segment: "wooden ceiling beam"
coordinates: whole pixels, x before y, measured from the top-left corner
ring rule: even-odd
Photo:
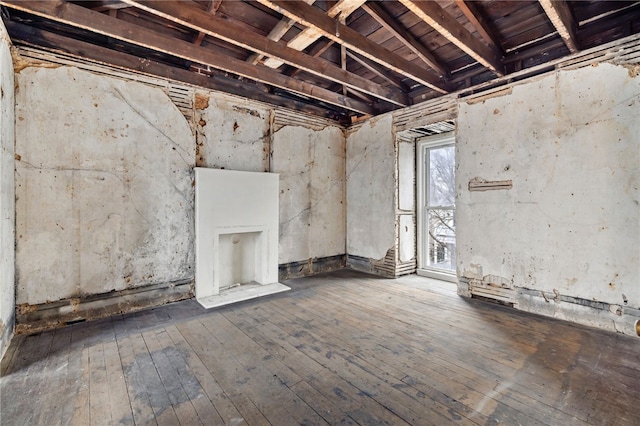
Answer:
[[[276,42],[280,40],[296,22],[288,18],[282,18],[270,32],[267,37],[270,40]],[[247,62],[256,65],[264,58],[264,55],[257,53],[253,53],[247,58]]]
[[[334,40],[328,40],[327,38],[326,42],[320,42],[309,51],[309,55],[315,57],[319,57],[325,52],[334,44]],[[293,77],[301,72],[300,68],[295,68],[289,75]]]
[[[347,50],[345,46],[341,44],[340,49],[340,57],[341,69],[345,70],[346,72],[347,68]],[[342,88],[342,92],[345,96],[348,95],[348,91],[349,87],[343,84]],[[345,24],[346,22],[343,17],[344,16],[340,16],[340,23]]]
[[[397,20],[384,10],[380,3],[376,2],[370,2],[362,5],[362,9],[364,10],[380,24],[384,28],[419,57],[424,62],[438,73],[440,77],[446,76],[448,72],[445,66],[435,57],[431,51],[411,35],[408,30],[403,27]]]
[[[370,105],[317,86],[284,75],[265,67],[258,67],[209,49],[138,26],[111,17],[74,4],[61,1],[36,1],[18,0],[6,1],[2,0],[0,4],[13,9],[19,10],[72,26],[97,33],[153,50],[212,67],[281,88],[285,90],[364,114],[376,114],[375,109]]]
[[[93,61],[97,63],[126,70],[133,72],[181,82],[191,85],[256,100],[270,104],[316,115],[335,118],[336,115],[346,114],[345,110],[334,110],[285,98],[268,92],[256,85],[219,74],[203,75],[132,55],[67,37],[8,20],[5,24],[14,42],[19,42],[29,45],[47,48],[54,51]]]
[[[328,9],[326,15],[332,18],[339,17],[344,20],[362,5],[367,0],[339,0]],[[288,42],[288,46],[294,49],[301,51],[305,49],[319,39],[322,36],[317,31],[311,28],[305,28],[305,29]],[[265,65],[274,68],[279,68],[283,63],[274,58],[270,58],[265,61]],[[308,5],[312,5],[313,1],[305,1]]]
[[[348,87],[346,87],[346,90],[354,96],[363,100],[364,101],[372,102],[372,99],[369,98],[365,95],[355,90]]]
[[[453,17],[449,14],[437,3],[433,1],[399,0],[403,5],[447,39],[475,60],[492,71],[499,76],[504,75],[504,71],[500,56],[485,44],[476,38],[462,25]]]
[[[474,3],[468,0],[454,0],[454,2],[463,13],[489,46],[491,48],[498,54],[503,55],[503,50],[500,46],[499,38],[497,36],[495,32]]]
[[[90,1],[86,2],[86,7],[87,7],[93,10],[101,12],[121,9],[130,7],[129,5],[121,3],[119,0],[104,0],[100,1]]]
[[[323,78],[339,83],[400,106],[409,106],[409,100],[405,93],[397,89],[382,86],[338,66],[322,58],[316,58],[255,33],[244,31],[233,23],[216,16],[211,15],[201,9],[194,2],[124,0],[126,3],[176,23],[236,45],[256,52],[265,55],[278,58],[291,65]]]
[[[562,0],[539,0],[540,4],[551,22],[556,29],[558,33],[571,53],[575,53],[579,50],[575,32],[576,24],[566,1]]]
[[[373,73],[379,77],[384,79],[393,85],[400,89],[404,90],[406,89],[402,83],[400,79],[396,78],[386,70],[365,58],[361,57],[355,53],[347,51],[347,55],[365,68]]]
[[[283,36],[287,33],[289,29],[295,25],[295,21],[285,17],[283,17],[274,27],[266,37],[273,41],[280,41]],[[253,53],[247,58],[247,62],[257,65],[265,56],[257,53]],[[302,0],[309,4],[313,4],[316,0]]]
[[[398,73],[427,86],[440,93],[448,93],[450,89],[448,84],[430,71],[419,66],[403,58],[375,43],[356,31],[326,15],[319,9],[301,2],[277,0],[256,0],[260,3],[308,27],[312,30],[372,60]]]
[[[216,13],[222,3],[222,0],[210,0],[207,8],[207,12],[213,15]],[[194,39],[194,44],[199,45],[201,45],[203,40],[206,35],[206,34],[202,32],[198,32],[198,36],[197,34],[195,41]]]

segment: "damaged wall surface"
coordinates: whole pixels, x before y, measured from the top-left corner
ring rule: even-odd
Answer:
[[[312,129],[299,126],[287,125],[276,130],[273,135],[272,156],[272,172],[280,174],[280,220],[279,231],[280,237],[279,264],[285,264],[317,258],[323,258],[344,255],[345,251],[345,142],[343,131],[339,127],[327,126],[321,129]]]
[[[395,140],[392,127],[392,116],[388,114],[367,121],[348,135],[346,149],[347,225],[347,255],[366,259],[382,260],[395,245]]]
[[[75,320],[73,313],[89,300],[120,297],[120,302],[97,302],[98,316],[132,309],[131,294],[142,289],[154,289],[155,304],[190,295],[194,272],[194,217],[193,166],[249,171],[270,171],[280,173],[280,263],[310,264],[323,257],[324,267],[337,268],[344,266],[345,240],[345,136],[338,125],[301,125],[306,119],[294,116],[296,125],[280,125],[274,133],[274,110],[248,100],[201,90],[180,93],[181,102],[191,94],[194,106],[177,108],[176,100],[166,95],[164,86],[155,87],[133,81],[100,75],[73,67],[29,63],[18,72],[16,168],[17,196],[17,285],[19,318],[24,322],[52,319]],[[297,273],[307,274],[316,272],[310,265]]]
[[[559,71],[538,80],[513,87],[512,93],[475,103],[460,103],[459,110],[456,155],[458,274],[460,278],[460,294],[474,294],[474,286],[502,288],[502,296],[518,308],[631,334],[640,306],[640,170],[640,78],[626,68],[605,63],[570,71]],[[469,192],[469,183],[476,178],[491,181],[512,181],[511,189]]]
[[[140,83],[97,75],[71,67],[27,67],[16,74],[19,87],[16,96],[16,165],[17,303],[32,305],[160,283],[176,282],[193,279],[194,203],[192,170],[195,157],[194,139],[188,122],[163,91]]]
[[[197,154],[196,163],[198,167],[204,167],[243,171],[264,172],[269,171],[270,121],[270,110],[256,106],[249,101],[245,101],[207,92],[198,92],[196,96]]]
[[[348,130],[346,171],[347,181],[347,261],[350,268],[386,277],[394,277],[415,272],[416,265],[415,234],[415,143],[413,139],[400,136],[396,132],[393,115],[387,114],[367,121]]]
[[[279,258],[281,278],[319,272],[312,263],[337,268],[345,265],[345,254],[351,267],[393,277],[401,267],[415,268],[415,209],[414,172],[415,146],[395,134],[392,114],[378,116],[344,132],[338,125],[289,112],[283,115],[262,103],[192,88],[194,103],[190,111],[179,110],[161,88],[63,66],[21,66],[16,76],[19,87],[16,97],[17,301],[26,312],[37,305],[114,293],[122,294],[162,283],[178,284],[188,292],[193,278],[193,166],[280,173],[280,237]],[[626,68],[603,64],[574,71],[562,71],[512,88],[513,94],[460,105],[457,140],[458,192],[458,267],[461,294],[471,295],[474,285],[499,287],[503,297],[523,309],[608,328],[617,327],[627,332],[640,307],[638,185],[639,162],[638,81]],[[469,192],[469,182],[510,181],[509,189]],[[2,120],[3,161],[14,158],[4,134],[12,131]]]
[[[198,92],[195,97],[198,152],[196,161],[199,166],[247,171],[266,171],[276,173],[280,175],[279,262],[281,269],[281,279],[319,272],[325,265],[333,269],[344,266],[345,236],[344,134],[340,127],[324,119],[322,126],[304,118],[284,116],[280,119],[275,119],[280,113],[248,100],[207,92]]]
[[[14,73],[9,38],[3,24],[0,23],[0,161],[0,359],[8,346],[9,341],[13,333],[15,305],[15,269],[14,265],[15,257],[15,201],[14,168]]]

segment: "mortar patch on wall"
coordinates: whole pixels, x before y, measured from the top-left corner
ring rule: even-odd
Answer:
[[[209,96],[201,94],[202,93],[196,93],[195,96],[194,104],[194,108],[197,110],[204,110],[209,107]]]

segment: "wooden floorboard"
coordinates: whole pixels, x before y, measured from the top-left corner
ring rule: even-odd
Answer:
[[[591,424],[640,425],[640,339],[616,334],[516,311],[510,308],[457,297],[455,286],[412,275],[389,281],[348,270],[286,282],[292,291],[208,311],[191,299],[154,309],[14,338],[2,362],[0,385],[0,425],[278,425],[477,425],[500,424],[578,425]]]

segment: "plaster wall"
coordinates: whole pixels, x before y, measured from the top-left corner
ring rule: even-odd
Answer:
[[[269,172],[270,120],[271,110],[258,106],[252,102],[208,92],[199,92],[196,96],[197,153],[196,164],[200,167],[204,167],[242,171]]]
[[[16,162],[17,300],[19,304],[37,304],[61,299],[194,278],[194,205],[192,169],[195,157],[194,139],[187,121],[162,90],[138,83],[97,75],[71,67],[48,68],[28,66],[16,75],[19,88],[16,95]]]
[[[274,132],[273,110],[251,101],[206,91],[195,91],[193,123],[188,121],[161,89],[130,81],[98,75],[71,67],[32,66],[22,69],[16,76],[20,87],[17,99],[17,172],[17,241],[18,303],[32,305],[138,287],[167,282],[183,282],[194,278],[194,214],[193,167],[197,164],[203,167],[245,171],[273,171],[281,173],[280,210],[280,264],[345,254],[345,138],[341,128],[333,126],[284,125]]]
[[[280,233],[279,264],[345,254],[346,233],[345,206],[345,136],[339,127],[327,126],[323,128],[312,129],[299,126],[285,126],[274,132],[272,150],[272,172],[280,174]]]
[[[15,256],[15,196],[14,173],[14,75],[9,38],[4,27],[0,22],[0,165],[0,359],[7,348],[14,329],[15,295],[15,272],[14,268]]]
[[[640,78],[624,67],[606,64],[574,70],[558,72],[535,81],[513,87],[512,93],[473,104],[460,103],[456,144],[457,177],[457,268],[461,282],[491,276],[516,289],[515,304],[519,308],[632,334],[632,323],[640,309],[640,159]],[[513,180],[513,189],[477,192],[468,191],[469,181],[475,178],[490,180]],[[461,283],[460,292],[464,294],[469,290]]]
[[[279,225],[279,265],[345,254],[345,219],[344,148],[345,140],[342,130],[336,126],[316,126],[284,125],[275,130],[273,119],[274,111],[254,102],[210,92],[199,92],[196,97],[197,153],[196,162],[200,167],[220,168],[243,171],[271,171],[280,175]]]
[[[396,191],[395,176],[395,141],[392,128],[392,116],[387,114],[367,121],[359,128],[348,135],[346,146],[346,176],[347,206],[346,210],[347,228],[347,254],[372,259],[383,259],[388,250],[394,248],[395,234],[395,195]]]

